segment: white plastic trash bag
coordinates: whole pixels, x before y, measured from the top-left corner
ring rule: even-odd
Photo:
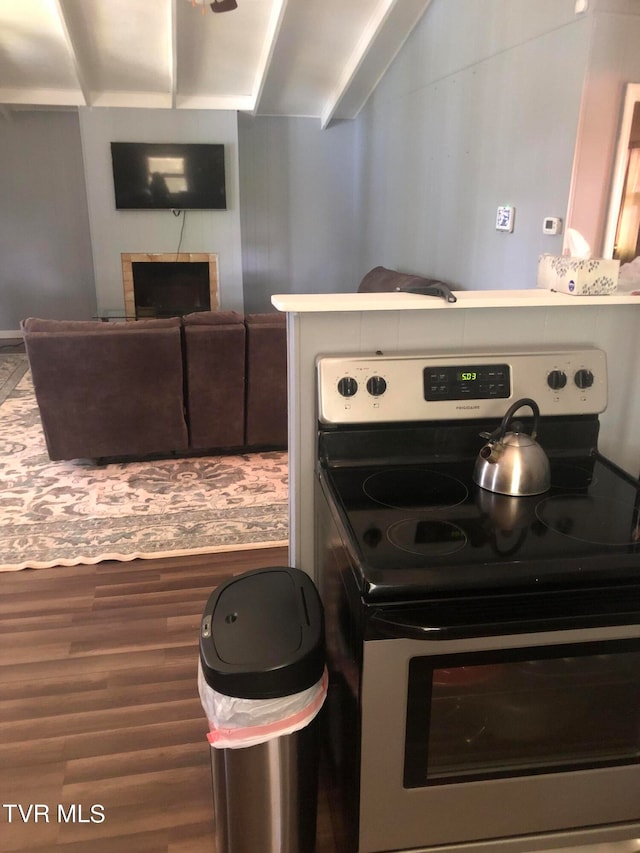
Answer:
[[[198,666],[198,687],[202,705],[210,728],[207,738],[212,747],[221,749],[250,747],[297,731],[308,725],[320,711],[327,695],[328,677],[326,667],[320,680],[310,688],[298,693],[270,699],[245,699],[221,694],[207,684],[200,660]]]

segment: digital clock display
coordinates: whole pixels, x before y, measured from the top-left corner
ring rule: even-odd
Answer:
[[[464,364],[430,365],[424,369],[424,398],[428,401],[447,401],[478,400],[496,398],[508,398],[510,394],[510,366],[505,363],[495,363],[481,364],[470,362]]]

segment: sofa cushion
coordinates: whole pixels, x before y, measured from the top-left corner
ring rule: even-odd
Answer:
[[[265,325],[286,326],[286,315],[280,312],[270,312],[272,313],[251,314],[247,315],[246,319],[247,325]]]
[[[248,315],[246,319],[247,339],[246,444],[251,447],[263,446],[286,447],[288,438],[287,359],[286,316],[279,313]]]
[[[187,323],[184,328],[185,365],[187,388],[187,406],[190,436],[190,446],[195,449],[230,448],[244,445],[245,389],[245,323],[236,321],[227,323]]]
[[[210,326],[213,325],[221,325],[238,324],[243,322],[243,315],[233,311],[204,311],[188,314],[183,316],[182,321],[185,326],[202,325]]]
[[[49,456],[53,460],[88,457],[133,456],[187,450],[188,436],[184,415],[183,376],[180,319],[118,323],[71,321],[39,321],[31,318],[23,323],[24,338]]]
[[[65,332],[94,332],[102,334],[111,334],[115,332],[136,333],[146,329],[174,328],[180,326],[180,317],[172,318],[157,318],[124,322],[110,323],[99,321],[71,320],[59,320],[32,318],[28,318],[22,321],[21,326],[23,331],[31,333],[36,332],[56,333]]]

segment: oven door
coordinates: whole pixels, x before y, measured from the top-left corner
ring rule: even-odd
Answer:
[[[505,839],[552,833],[582,842],[610,827],[613,838],[640,836],[640,627],[636,624],[443,640],[421,640],[409,638],[365,640],[363,654],[360,825],[360,851],[403,850],[484,840],[505,845]]]

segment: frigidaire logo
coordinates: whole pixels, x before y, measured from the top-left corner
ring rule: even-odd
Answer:
[[[458,410],[476,410],[480,409],[480,405],[466,405],[462,406],[456,406],[457,411]]]

